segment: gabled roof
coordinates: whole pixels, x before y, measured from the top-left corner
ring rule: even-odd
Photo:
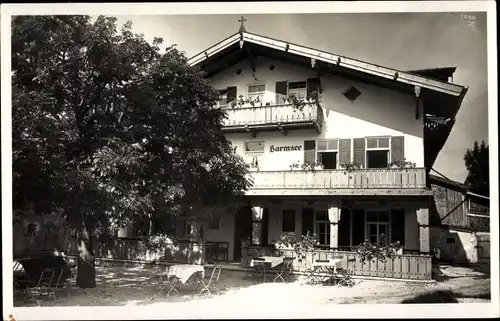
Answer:
[[[312,59],[336,66],[394,81],[404,84],[413,86],[417,86],[456,97],[463,96],[467,90],[465,87],[441,81],[418,75],[416,73],[401,71],[369,63],[324,51],[318,50],[295,44],[243,31],[233,35],[192,57],[188,61],[190,65],[196,65],[205,66],[217,59],[222,57],[221,53],[226,50],[232,47],[243,47],[243,43],[249,43],[275,50]]]

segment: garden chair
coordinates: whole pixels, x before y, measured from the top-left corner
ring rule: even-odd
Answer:
[[[346,269],[342,268],[337,268],[336,274],[329,279],[334,282],[337,286],[343,286],[352,287],[355,285],[355,281],[352,279],[351,275]]]
[[[277,282],[275,281],[280,280],[285,283],[285,278],[289,278],[291,275],[293,267],[293,258],[287,257],[283,258],[283,263],[278,266],[277,267],[270,270],[271,273],[276,273],[276,277],[274,278],[273,282]]]
[[[49,297],[54,295],[53,287],[56,286],[59,279],[59,275],[56,275],[55,269],[51,268],[45,268],[41,273],[36,284],[36,286],[29,291],[31,295],[36,295],[36,294],[44,296],[49,296]]]
[[[203,277],[199,282],[197,289],[200,285],[203,287],[199,293],[200,295],[206,292],[210,295],[211,294],[211,290],[216,292],[217,296],[219,294],[219,290],[217,286],[219,280],[222,267],[221,265],[212,265],[208,266],[205,266],[205,272]]]

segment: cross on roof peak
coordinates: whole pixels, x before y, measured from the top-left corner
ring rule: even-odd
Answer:
[[[244,26],[244,22],[248,20],[243,17],[245,16],[241,16],[241,19],[237,21],[241,23],[241,25],[239,31],[240,32],[245,32],[246,30]]]

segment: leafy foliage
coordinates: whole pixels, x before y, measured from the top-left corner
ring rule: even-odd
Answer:
[[[388,167],[391,168],[397,168],[401,169],[410,168],[414,168],[416,167],[416,163],[414,162],[407,161],[405,157],[404,159],[400,160],[393,161],[388,164]]]
[[[220,207],[230,208],[236,204],[249,183],[245,178],[247,167],[241,158],[234,153],[230,143],[224,136],[220,126],[226,116],[224,111],[213,108],[218,97],[217,92],[199,69],[190,66],[184,53],[172,46],[163,53],[158,49],[163,40],[156,37],[150,45],[142,35],[132,34],[130,21],[117,32],[116,18],[100,16],[93,22],[89,16],[16,16],[12,22],[13,144],[13,186],[14,208],[21,208],[28,202],[35,204],[37,213],[48,213],[59,207],[64,208],[64,216],[71,227],[87,233],[89,238],[104,231],[109,221],[125,226],[138,216],[148,216],[155,212],[169,215],[181,213],[196,217],[209,217],[221,212]]]
[[[467,149],[464,158],[465,165],[468,171],[468,175],[465,181],[465,185],[473,192],[482,195],[489,196],[489,147],[484,140],[480,143],[475,141],[472,149]]]
[[[296,243],[294,248],[297,255],[299,259],[305,258],[306,257],[306,253],[311,252],[314,250],[315,246],[319,243],[317,237],[316,233],[311,234],[308,230],[306,234],[307,235],[302,235],[302,237],[300,241]]]
[[[388,258],[390,258],[397,254],[397,253],[402,247],[399,241],[392,243],[386,244],[381,241],[385,237],[382,233],[378,242],[372,243],[367,240],[356,247],[355,248],[356,253],[360,256],[361,260],[364,261],[370,260],[373,258],[377,258],[380,260],[384,261]]]

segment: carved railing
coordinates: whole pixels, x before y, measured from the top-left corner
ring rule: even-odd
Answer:
[[[306,103],[302,110],[297,110],[294,106],[289,104],[285,105],[272,105],[266,106],[244,107],[224,108],[224,110],[227,114],[227,118],[223,124],[224,128],[252,126],[299,124],[315,123],[317,125],[321,126],[322,120],[323,118],[321,108],[317,103]]]
[[[426,188],[426,173],[424,168],[406,168],[404,169],[362,169],[349,172],[345,170],[320,170],[310,171],[300,170],[278,171],[255,171],[250,173],[254,185],[249,189],[338,189],[395,188]]]

